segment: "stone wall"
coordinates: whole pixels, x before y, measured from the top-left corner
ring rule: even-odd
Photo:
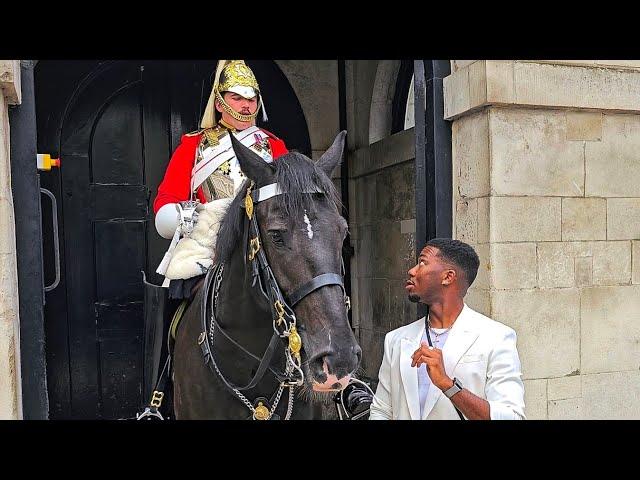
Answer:
[[[9,142],[10,138],[8,111],[9,105],[20,103],[20,62],[16,60],[0,60],[0,419],[17,419],[22,417],[20,380],[19,335],[19,315],[15,228],[13,199],[11,187],[11,170]]]
[[[408,302],[404,287],[407,270],[415,264],[415,135],[412,129],[391,135],[391,100],[394,96],[397,73],[400,62],[389,60],[359,60],[346,62],[348,145],[351,243],[355,251],[351,266],[352,294],[352,322],[358,339],[363,350],[362,375],[376,381],[383,354],[384,336],[391,330],[417,319],[416,305]]]
[[[454,204],[454,236],[475,246],[481,258],[481,269],[467,300],[472,307],[516,329],[526,388],[526,414],[532,419],[607,418],[640,418],[640,182],[640,61],[612,61],[468,61],[452,64],[452,74],[445,79],[445,116],[453,120]]]
[[[335,137],[339,132],[339,116],[338,77],[337,60],[277,60],[277,64],[287,78],[299,100],[303,111],[309,132],[313,158],[318,158],[332,143]],[[266,109],[270,108],[267,102]],[[275,97],[270,101],[276,101]]]
[[[352,288],[353,322],[363,353],[362,366],[366,377],[376,379],[382,359],[385,334],[391,330],[411,322],[417,318],[416,305],[409,302],[404,287],[408,269],[415,265],[415,136],[413,128],[393,135],[355,152],[350,159],[351,177],[350,184],[351,208],[350,229],[355,256],[352,266]]]

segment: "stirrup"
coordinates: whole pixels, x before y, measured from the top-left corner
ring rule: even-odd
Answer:
[[[155,419],[164,420],[164,419],[160,412],[155,407],[151,407],[147,406],[144,411],[136,416],[136,420],[145,420],[143,419],[151,420]]]
[[[164,421],[164,418],[159,411],[164,395],[163,391],[154,390],[152,396],[150,404],[146,406],[144,411],[136,416],[136,420],[149,419],[156,418]],[[168,360],[165,364],[165,368],[168,362]],[[164,368],[163,371],[164,374]]]

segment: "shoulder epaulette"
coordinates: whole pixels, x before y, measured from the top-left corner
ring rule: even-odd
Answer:
[[[205,130],[203,129],[198,129],[198,130],[191,132],[185,134],[185,136],[192,137],[192,136],[196,136],[200,134]]]
[[[212,146],[217,146],[221,138],[228,134],[227,129],[223,128],[218,125],[214,126],[216,127],[205,129],[203,133],[203,140],[206,139],[207,143]]]

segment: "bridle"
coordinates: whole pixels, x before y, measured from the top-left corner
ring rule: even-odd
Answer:
[[[255,183],[251,182],[242,205],[248,218],[244,226],[245,263],[249,261],[253,287],[257,286],[262,296],[267,300],[270,307],[274,333],[266,350],[261,359],[248,351],[226,333],[217,320],[215,315],[218,296],[223,277],[224,263],[218,263],[208,270],[203,287],[201,310],[202,331],[197,339],[204,357],[204,362],[222,381],[253,413],[252,418],[263,420],[274,418],[274,413],[284,388],[289,388],[289,405],[285,419],[290,417],[293,405],[293,387],[302,385],[304,381],[304,374],[301,367],[301,355],[302,341],[297,329],[297,320],[292,308],[311,293],[325,286],[338,285],[342,288],[346,309],[350,309],[350,301],[344,289],[344,263],[342,267],[342,273],[325,273],[315,276],[285,296],[281,290],[270,266],[263,248],[257,219],[254,213],[254,205],[285,193],[276,182],[252,191]],[[260,362],[259,366],[249,383],[243,386],[237,386],[226,379],[220,370],[213,356],[213,339],[214,331],[218,331],[246,354]],[[279,383],[279,387],[270,402],[263,398],[252,403],[240,392],[256,387],[268,369],[273,373]],[[286,340],[285,352],[286,366],[282,373],[269,366],[273,355],[281,340]],[[326,193],[316,188],[302,193]],[[207,328],[207,317],[210,321]]]

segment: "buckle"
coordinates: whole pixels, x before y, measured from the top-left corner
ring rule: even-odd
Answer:
[[[280,300],[276,300],[274,304],[275,309],[278,316],[277,320],[277,324],[278,326],[283,322],[284,318],[284,308]]]
[[[254,258],[257,253],[260,249],[260,242],[258,237],[255,237],[250,240],[248,257],[249,261],[253,261]]]
[[[154,390],[150,404],[151,407],[158,408],[160,407],[164,396],[164,393],[156,390]]]
[[[252,182],[247,190],[247,193],[244,201],[246,213],[250,221],[252,219],[254,206],[253,208],[253,200],[251,196],[251,192],[253,187],[253,182]]]

